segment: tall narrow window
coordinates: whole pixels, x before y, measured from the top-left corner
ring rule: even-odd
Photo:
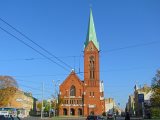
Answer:
[[[70,89],[70,96],[76,96],[76,89],[74,85],[72,85]]]
[[[90,79],[94,79],[95,75],[94,73],[95,71],[94,72],[95,67],[95,63],[94,58],[93,56],[90,56],[90,61],[89,59],[90,63],[90,66],[89,64],[90,68]]]
[[[82,89],[78,89],[80,90],[80,97],[82,95],[81,90]]]

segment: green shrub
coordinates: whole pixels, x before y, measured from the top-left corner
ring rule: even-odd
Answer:
[[[160,108],[154,108],[156,107],[152,108],[151,107],[151,112],[152,118],[160,118]]]

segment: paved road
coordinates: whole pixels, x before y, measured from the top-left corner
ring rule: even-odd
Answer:
[[[117,117],[116,120],[125,120],[125,117]],[[130,120],[142,120],[142,118],[132,118],[131,116]]]
[[[67,117],[57,117],[53,118],[55,117],[51,118],[45,118],[41,119],[40,117],[26,117],[28,118],[24,118],[20,120],[86,120],[86,118],[84,117],[69,117],[71,118]],[[123,117],[117,117],[116,120],[125,120],[125,118]],[[142,118],[131,118],[131,120],[142,120]],[[154,119],[149,119],[152,120]],[[107,120],[106,118],[105,120]]]
[[[48,118],[46,117],[42,119],[39,117],[26,117],[28,118],[24,118],[20,120],[86,120],[86,118],[84,117],[69,117],[71,118],[67,117],[56,117]]]

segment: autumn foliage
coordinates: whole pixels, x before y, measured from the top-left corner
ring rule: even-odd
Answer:
[[[152,87],[153,93],[151,100],[152,106],[159,107],[160,109],[160,70],[158,70],[157,73],[153,79],[152,83]]]
[[[7,105],[10,101],[11,99],[15,94],[17,90],[18,86],[16,81],[13,77],[9,76],[0,76],[0,107],[7,106]]]
[[[151,99],[151,105],[152,105],[151,109],[152,117],[155,118],[160,118],[160,70],[158,70],[155,76],[152,81],[152,89],[153,93]]]

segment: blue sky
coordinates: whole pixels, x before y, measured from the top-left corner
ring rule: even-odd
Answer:
[[[97,34],[97,38],[100,44],[100,78],[104,81],[105,91],[105,98],[111,97],[115,99],[123,109],[128,98],[128,95],[133,93],[134,84],[142,85],[146,84],[150,85],[156,71],[160,66],[160,58],[159,54],[160,48],[160,1],[158,0],[81,0],[24,0],[16,0],[12,1],[8,0],[0,0],[0,17],[26,35],[34,41],[65,62],[74,68],[79,71],[83,72],[83,45],[86,38],[89,15],[90,3],[91,5]],[[31,91],[36,98],[41,99],[41,90],[42,82],[44,82],[45,94],[45,98],[50,98],[54,89],[52,80],[58,81],[59,80],[62,82],[67,76],[69,72],[58,66],[54,63],[46,59],[40,55],[0,29],[0,74],[13,76],[18,82],[20,88],[26,91]],[[41,50],[22,36],[17,33],[1,21],[0,22],[0,26],[47,56],[52,57]],[[81,80],[83,78],[83,74],[78,74]],[[52,58],[56,62],[60,63],[56,59]]]

